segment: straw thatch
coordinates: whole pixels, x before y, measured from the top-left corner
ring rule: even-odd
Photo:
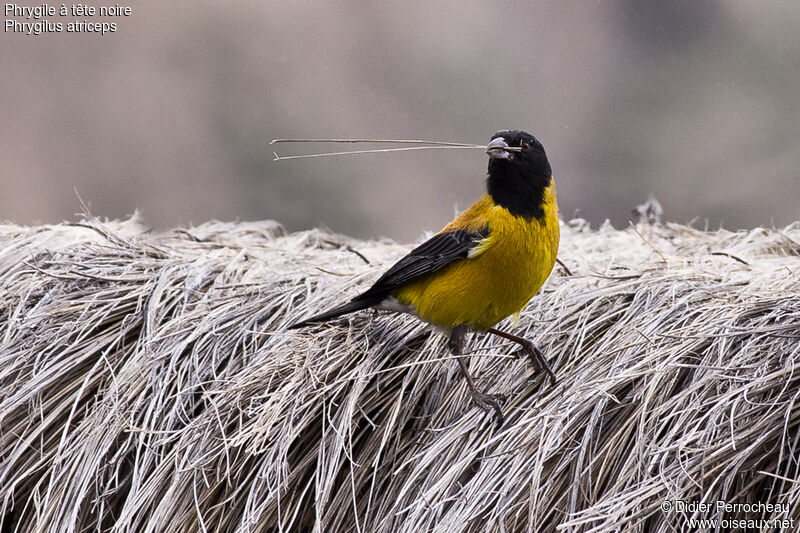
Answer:
[[[491,417],[473,405],[443,338],[412,317],[363,312],[311,330],[285,332],[284,326],[356,294],[409,248],[386,241],[361,242],[319,230],[287,234],[276,223],[212,223],[164,234],[148,234],[137,222],[90,222],[40,227],[0,226],[0,486],[2,531],[554,531],[689,531],[692,518],[800,519],[800,317],[800,223],[780,230],[706,232],[679,225],[588,229],[578,220],[563,225],[560,265],[511,330],[534,340],[550,359],[560,381],[552,387],[504,342],[478,334],[470,344],[471,368],[481,386],[506,397],[504,426],[496,431]],[[711,503],[711,511],[682,506],[681,501]],[[751,505],[718,510],[715,501]]]

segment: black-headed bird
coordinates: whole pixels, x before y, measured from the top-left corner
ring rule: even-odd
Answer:
[[[434,325],[449,335],[448,348],[455,356],[466,381],[473,401],[484,410],[493,409],[500,425],[503,419],[500,397],[479,391],[469,371],[463,352],[466,334],[471,331],[484,331],[518,343],[540,371],[545,371],[555,383],[555,376],[546,358],[529,340],[494,328],[502,319],[519,313],[544,284],[556,261],[560,235],[555,186],[551,168],[543,146],[535,137],[523,131],[502,130],[494,134],[486,149],[489,157],[487,191],[483,196],[435,235],[414,249],[390,268],[368,289],[347,303],[289,326],[292,329],[326,321],[345,314],[368,308],[408,313]]]

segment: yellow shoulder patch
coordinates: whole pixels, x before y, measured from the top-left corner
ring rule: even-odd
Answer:
[[[488,236],[478,241],[474,247],[469,250],[468,254],[468,258],[472,258],[476,257],[485,252],[490,244],[492,239],[492,235],[490,233]]]

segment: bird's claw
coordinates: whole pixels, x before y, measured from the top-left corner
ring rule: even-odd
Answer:
[[[477,390],[470,390],[471,396],[476,405],[489,414],[493,410],[498,429],[501,427],[504,421],[504,417],[502,413],[501,403],[507,399],[502,395],[494,395],[481,392]]]
[[[547,374],[551,381],[552,385],[556,385],[556,377],[548,361],[539,348],[530,341],[525,339],[521,345],[520,349],[514,354],[518,356],[525,355],[530,359],[534,366],[537,373],[544,372]]]

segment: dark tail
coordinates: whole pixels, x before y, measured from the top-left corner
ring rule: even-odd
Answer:
[[[324,322],[329,320],[349,313],[368,308],[379,303],[382,298],[367,298],[361,299],[357,298],[352,301],[301,321],[290,325],[286,329],[298,329],[312,324]]]

